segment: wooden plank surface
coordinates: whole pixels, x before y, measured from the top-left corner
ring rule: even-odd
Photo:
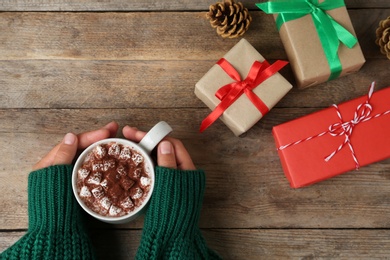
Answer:
[[[183,108],[206,107],[201,101],[194,96],[194,87],[196,82],[214,65],[215,61],[88,61],[17,60],[19,61],[0,61],[0,81],[2,86],[0,108],[8,109],[19,108],[94,108],[98,109],[107,108]],[[385,88],[389,78],[387,66],[388,62],[383,59],[368,59],[361,72],[341,78],[336,81],[325,83],[318,88],[310,88],[303,90],[294,89],[289,93],[289,97],[283,98],[276,107],[310,107],[314,108],[327,107],[334,103],[344,102],[353,97],[365,95],[371,82],[376,80],[378,89]],[[290,66],[280,72],[291,82],[294,82]]]
[[[358,73],[303,90],[294,89],[258,123],[240,138],[234,136],[219,120],[203,134],[198,133],[199,124],[210,111],[194,94],[194,85],[220,57],[224,55],[238,40],[225,40],[216,35],[204,16],[211,1],[90,1],[28,0],[20,1],[2,0],[0,10],[17,12],[0,12],[0,141],[3,145],[0,151],[0,252],[13,243],[27,230],[27,177],[32,165],[43,156],[69,131],[80,132],[96,128],[115,119],[122,127],[127,124],[146,130],[159,120],[167,120],[174,129],[173,136],[183,140],[198,167],[205,169],[207,174],[207,186],[200,224],[209,245],[228,259],[384,259],[390,255],[390,207],[388,200],[390,193],[390,159],[336,177],[303,189],[291,189],[283,173],[275,148],[271,132],[273,126],[318,110],[365,94],[371,81],[377,81],[377,90],[390,85],[389,63],[374,43],[378,21],[388,16],[390,9],[389,0],[370,1],[356,0],[346,1],[354,27],[367,62]],[[115,259],[132,259],[139,242],[143,218],[128,224],[112,226],[92,220],[90,228],[101,259],[109,259],[108,250],[115,248]],[[272,17],[252,8],[253,22],[245,38],[269,60],[287,59]],[[280,72],[291,82],[295,82],[288,66]],[[248,7],[257,1],[242,1]]]
[[[46,12],[6,12],[1,14],[0,25],[0,56],[2,60],[49,59],[59,60],[63,59],[80,60],[178,60],[182,61],[209,60],[214,62],[226,53],[240,39],[224,39],[218,36],[205,17],[206,12],[142,12],[118,13],[106,12],[102,13]],[[267,59],[287,59],[272,16],[259,11],[253,13],[253,21],[244,37]],[[388,17],[389,9],[358,9],[349,11],[352,22],[366,58],[379,58],[383,57],[375,43],[375,31],[380,20]]]
[[[252,260],[265,259],[273,259],[277,260],[284,259],[387,259],[390,254],[389,246],[390,240],[390,232],[386,230],[313,230],[309,229],[297,230],[252,229],[248,230],[237,229],[233,230],[212,230],[202,230],[208,244],[219,252],[222,257],[227,260],[244,259]],[[121,260],[134,259],[135,253],[140,240],[141,231],[137,230],[114,230],[103,233],[102,230],[95,230],[92,234],[92,239],[97,249],[98,259],[112,259]],[[9,232],[0,242],[0,246],[10,244],[17,240],[24,232]],[[116,241],[110,245],[106,241]]]
[[[202,0],[198,1],[182,0],[177,1],[169,0],[162,1],[126,0],[107,0],[103,1],[95,0],[85,0],[81,1],[77,0],[20,0],[16,1],[12,0],[3,0],[0,3],[0,10],[9,11],[155,11],[198,10],[204,10],[208,9],[209,5],[219,1],[220,0],[209,1],[211,0]],[[345,0],[345,3],[348,8],[388,8],[390,5],[389,1],[385,0]],[[264,0],[241,0],[245,7],[252,10],[256,10],[255,3],[262,2]]]

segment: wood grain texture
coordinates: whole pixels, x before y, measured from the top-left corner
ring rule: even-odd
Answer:
[[[91,0],[80,1],[74,0],[21,0],[16,2],[12,0],[3,0],[0,4],[0,10],[9,11],[175,11],[179,10],[183,11],[190,10],[207,10],[210,4],[218,2],[218,0],[213,1],[209,0],[191,1],[187,0],[171,1],[173,0],[160,1],[152,0],[154,1],[131,0],[105,0],[107,1]],[[390,5],[387,0],[372,0],[368,1],[364,0],[345,0],[345,3],[348,8],[388,8]],[[256,10],[255,3],[262,2],[264,0],[241,0],[245,7],[251,10]]]
[[[215,64],[216,61],[74,61],[54,60],[0,61],[0,86],[2,90],[0,94],[0,108],[7,109],[30,108],[60,108],[71,109],[98,108],[184,108],[205,107],[204,103],[195,97],[194,90],[195,84]],[[275,106],[280,107],[290,108],[301,107],[311,107],[316,108],[327,107],[334,103],[344,102],[353,97],[365,95],[372,81],[376,81],[378,90],[387,86],[390,77],[387,65],[388,61],[384,59],[369,59],[359,72],[341,78],[336,81],[324,83],[314,88],[309,88],[304,90],[294,89]],[[287,79],[294,84],[294,79],[290,66],[280,72]]]
[[[69,132],[78,133],[95,129],[113,120],[122,126],[129,125],[148,131],[157,121],[165,120],[175,129],[171,135],[182,140],[189,151],[196,165],[206,171],[207,183],[200,224],[208,244],[226,259],[384,259],[390,256],[390,159],[364,167],[302,189],[291,189],[283,173],[271,132],[273,126],[318,110],[366,94],[370,83],[375,80],[379,90],[390,85],[389,62],[375,44],[375,31],[380,21],[389,15],[390,5],[389,0],[346,0],[346,5],[367,62],[359,72],[304,90],[293,89],[261,120],[245,134],[238,138],[219,120],[203,133],[198,133],[200,122],[211,112],[194,94],[194,85],[239,39],[222,39],[214,32],[205,16],[208,6],[215,1],[95,0],[1,0],[0,5],[0,78],[0,196],[0,253],[20,238],[28,227],[27,204],[27,177],[32,166]],[[91,237],[98,251],[99,259],[132,259],[139,244],[143,222],[142,217],[131,223],[113,226],[90,219]],[[287,58],[272,17],[263,13],[253,5],[259,1],[245,0],[243,4],[251,10],[253,21],[245,37],[268,61]],[[287,80],[295,84],[290,66],[280,72]]]
[[[202,60],[217,60],[225,54],[240,39],[224,39],[218,36],[205,17],[206,12],[144,12],[118,13],[106,12],[101,13],[45,12],[5,12],[0,14],[0,60],[7,60],[46,59],[95,60],[185,60],[189,61]],[[245,37],[266,59],[286,59],[286,55],[272,16],[259,11],[253,13],[253,21]],[[353,24],[364,54],[366,58],[384,58],[375,44],[375,31],[380,20],[388,17],[389,9],[356,9],[349,12]]]
[[[0,61],[0,108],[7,109],[30,108],[72,108],[76,109],[91,108],[191,108],[204,108],[205,106],[194,94],[195,83],[214,65],[214,61],[147,61],[143,62],[121,61],[71,61],[33,60],[31,61]],[[387,66],[388,62],[382,59],[369,59],[360,72],[341,78],[336,81],[324,83],[317,87],[304,90],[293,89],[289,94],[289,98],[284,98],[276,106],[289,108],[302,107],[327,107],[334,103],[346,102],[350,97],[356,97],[365,95],[371,82],[376,79],[377,89],[385,88],[390,80]],[[295,82],[290,67],[288,67],[281,72],[290,82]]]
[[[264,259],[278,260],[283,259],[386,259],[390,254],[390,250],[388,246],[390,242],[390,231],[381,229],[369,230],[316,230],[304,229],[300,230],[246,229],[237,229],[233,230],[219,229],[207,229],[202,232],[209,246],[215,250],[226,260],[245,259],[253,260]],[[92,241],[95,246],[98,259],[114,259],[118,260],[133,259],[139,244],[141,234],[141,230],[115,230],[111,231],[97,230],[92,230],[91,235]],[[6,248],[24,234],[24,232],[9,232],[0,234],[0,251]]]

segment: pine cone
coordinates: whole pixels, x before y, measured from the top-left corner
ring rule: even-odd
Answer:
[[[247,31],[252,19],[249,13],[247,8],[245,8],[241,2],[237,2],[237,3],[233,0],[225,0],[222,2],[218,2],[213,5],[210,5],[209,10],[206,16],[210,21],[211,26],[216,29],[217,33],[224,38],[236,38],[241,36]]]
[[[376,31],[376,39],[375,43],[379,46],[380,46],[380,51],[387,56],[388,59],[390,59],[390,16],[386,19],[379,22],[379,26]]]

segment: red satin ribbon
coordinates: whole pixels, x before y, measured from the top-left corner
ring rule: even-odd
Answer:
[[[263,116],[268,113],[269,109],[264,103],[252,90],[262,83],[264,81],[273,75],[286,65],[289,62],[278,60],[271,65],[266,61],[263,62],[255,61],[252,66],[246,78],[242,80],[239,74],[233,66],[225,59],[221,58],[217,63],[235,82],[227,84],[219,89],[215,94],[217,98],[221,100],[221,101],[213,111],[203,120],[199,131],[202,132],[206,129],[223,114],[226,109],[232,104],[244,93],[246,94],[249,99],[256,107],[260,111]]]

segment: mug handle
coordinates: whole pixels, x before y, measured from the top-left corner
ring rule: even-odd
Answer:
[[[139,143],[139,147],[140,146],[144,149],[147,154],[150,154],[153,149],[157,146],[159,142],[171,132],[174,130],[169,126],[169,124],[164,121],[160,121],[151,129],[147,132],[147,133]]]

